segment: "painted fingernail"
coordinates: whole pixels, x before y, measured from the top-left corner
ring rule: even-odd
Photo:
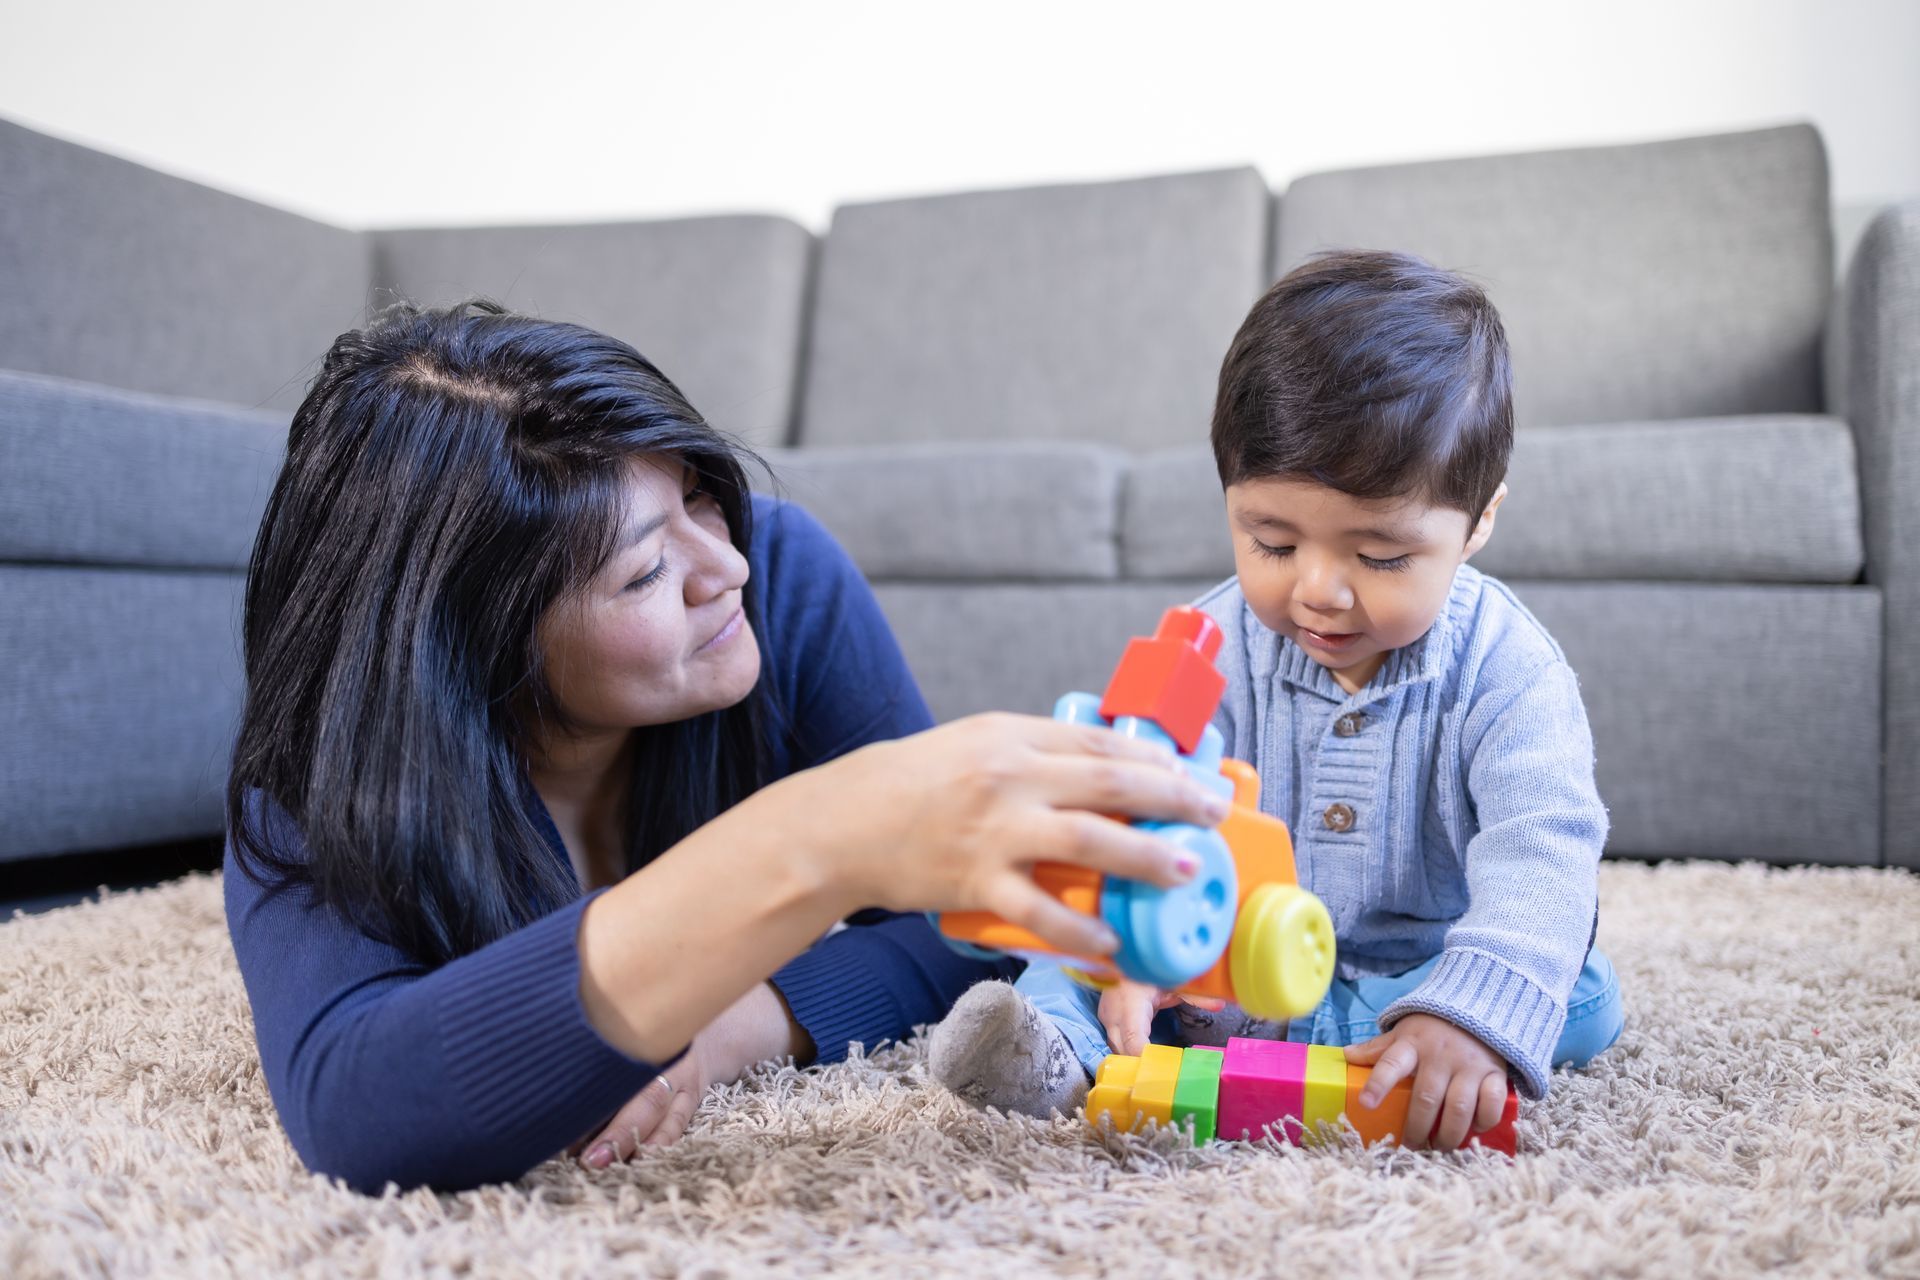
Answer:
[[[591,1169],[604,1169],[613,1161],[614,1151],[610,1144],[602,1143],[591,1150],[585,1158],[584,1163]]]
[[[1180,852],[1175,859],[1175,868],[1178,874],[1184,879],[1191,879],[1197,872],[1199,868],[1199,859],[1190,852]]]

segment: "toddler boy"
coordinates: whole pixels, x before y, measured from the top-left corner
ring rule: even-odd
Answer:
[[[1552,1065],[1582,1065],[1618,1037],[1624,1015],[1612,966],[1597,949],[1597,870],[1609,823],[1595,787],[1593,744],[1575,676],[1557,643],[1505,585],[1465,563],[1492,535],[1513,440],[1508,349],[1499,316],[1479,287],[1408,254],[1354,250],[1319,255],[1283,277],[1250,311],[1223,361],[1211,433],[1238,572],[1195,603],[1221,624],[1227,689],[1215,719],[1230,755],[1250,761],[1262,777],[1262,808],[1290,824],[1300,880],[1328,905],[1340,949],[1333,986],[1314,1012],[1277,1025],[1127,983],[1095,994],[1049,965],[1031,965],[1016,984],[983,983],[969,991],[931,1035],[932,1074],[971,1102],[1043,1116],[1079,1105],[1092,1072],[1108,1052],[1136,1053],[1148,1041],[1215,1044],[1239,1034],[1347,1046],[1349,1061],[1373,1065],[1369,1105],[1402,1077],[1415,1079],[1407,1128],[1448,1149],[1498,1120],[1510,1076],[1529,1099],[1545,1097]]]

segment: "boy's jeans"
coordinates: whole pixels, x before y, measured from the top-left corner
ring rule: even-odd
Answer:
[[[1344,1046],[1362,1042],[1378,1034],[1377,1016],[1394,1000],[1420,984],[1440,958],[1436,957],[1400,975],[1333,981],[1325,998],[1314,1011],[1286,1023],[1286,1039],[1299,1042]],[[1567,1018],[1551,1065],[1583,1066],[1617,1039],[1625,1020],[1618,982],[1611,962],[1597,946],[1591,949],[1569,998]],[[1031,963],[1014,985],[1063,1031],[1090,1077],[1112,1050],[1097,1017],[1098,993],[1071,980],[1056,964]],[[1168,1009],[1155,1016],[1151,1030],[1154,1043],[1186,1044],[1177,1010]]]

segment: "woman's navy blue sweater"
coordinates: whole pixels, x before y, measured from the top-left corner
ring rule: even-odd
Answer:
[[[513,1179],[595,1130],[666,1065],[631,1059],[606,1042],[587,1021],[581,1000],[577,933],[588,894],[481,949],[438,967],[367,936],[296,881],[263,887],[237,868],[229,847],[224,879],[227,918],[251,1006],[264,1077],[293,1146],[310,1168],[372,1193],[391,1183],[453,1189]],[[759,593],[763,669],[791,730],[773,735],[774,779],[871,743],[928,728],[932,719],[867,584],[832,537],[798,506],[755,498],[751,588]],[[856,1040],[870,1047],[940,1018],[967,985],[1018,968],[964,959],[946,948],[922,916],[867,911],[778,970],[770,979],[816,1047],[819,1063],[840,1060]],[[297,826],[270,805],[267,824],[277,854],[297,860],[304,848]],[[529,786],[527,807],[555,859],[572,866],[552,819]]]

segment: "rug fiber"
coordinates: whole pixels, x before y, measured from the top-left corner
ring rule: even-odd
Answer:
[[[598,1174],[555,1160],[513,1185],[444,1196],[421,1190],[369,1199],[305,1173],[278,1126],[256,1059],[244,995],[225,933],[216,878],[204,875],[0,924],[0,1276],[292,1275],[651,1276],[763,1273],[1034,1275],[1570,1275],[1920,1274],[1920,875],[1872,870],[1606,862],[1599,934],[1621,977],[1628,1019],[1622,1038],[1585,1071],[1557,1073],[1549,1100],[1521,1106],[1519,1155],[1190,1145],[1175,1133],[1098,1138],[1081,1125],[975,1113],[928,1082],[918,1040],[823,1070],[766,1069],[709,1097],[682,1144]]]

